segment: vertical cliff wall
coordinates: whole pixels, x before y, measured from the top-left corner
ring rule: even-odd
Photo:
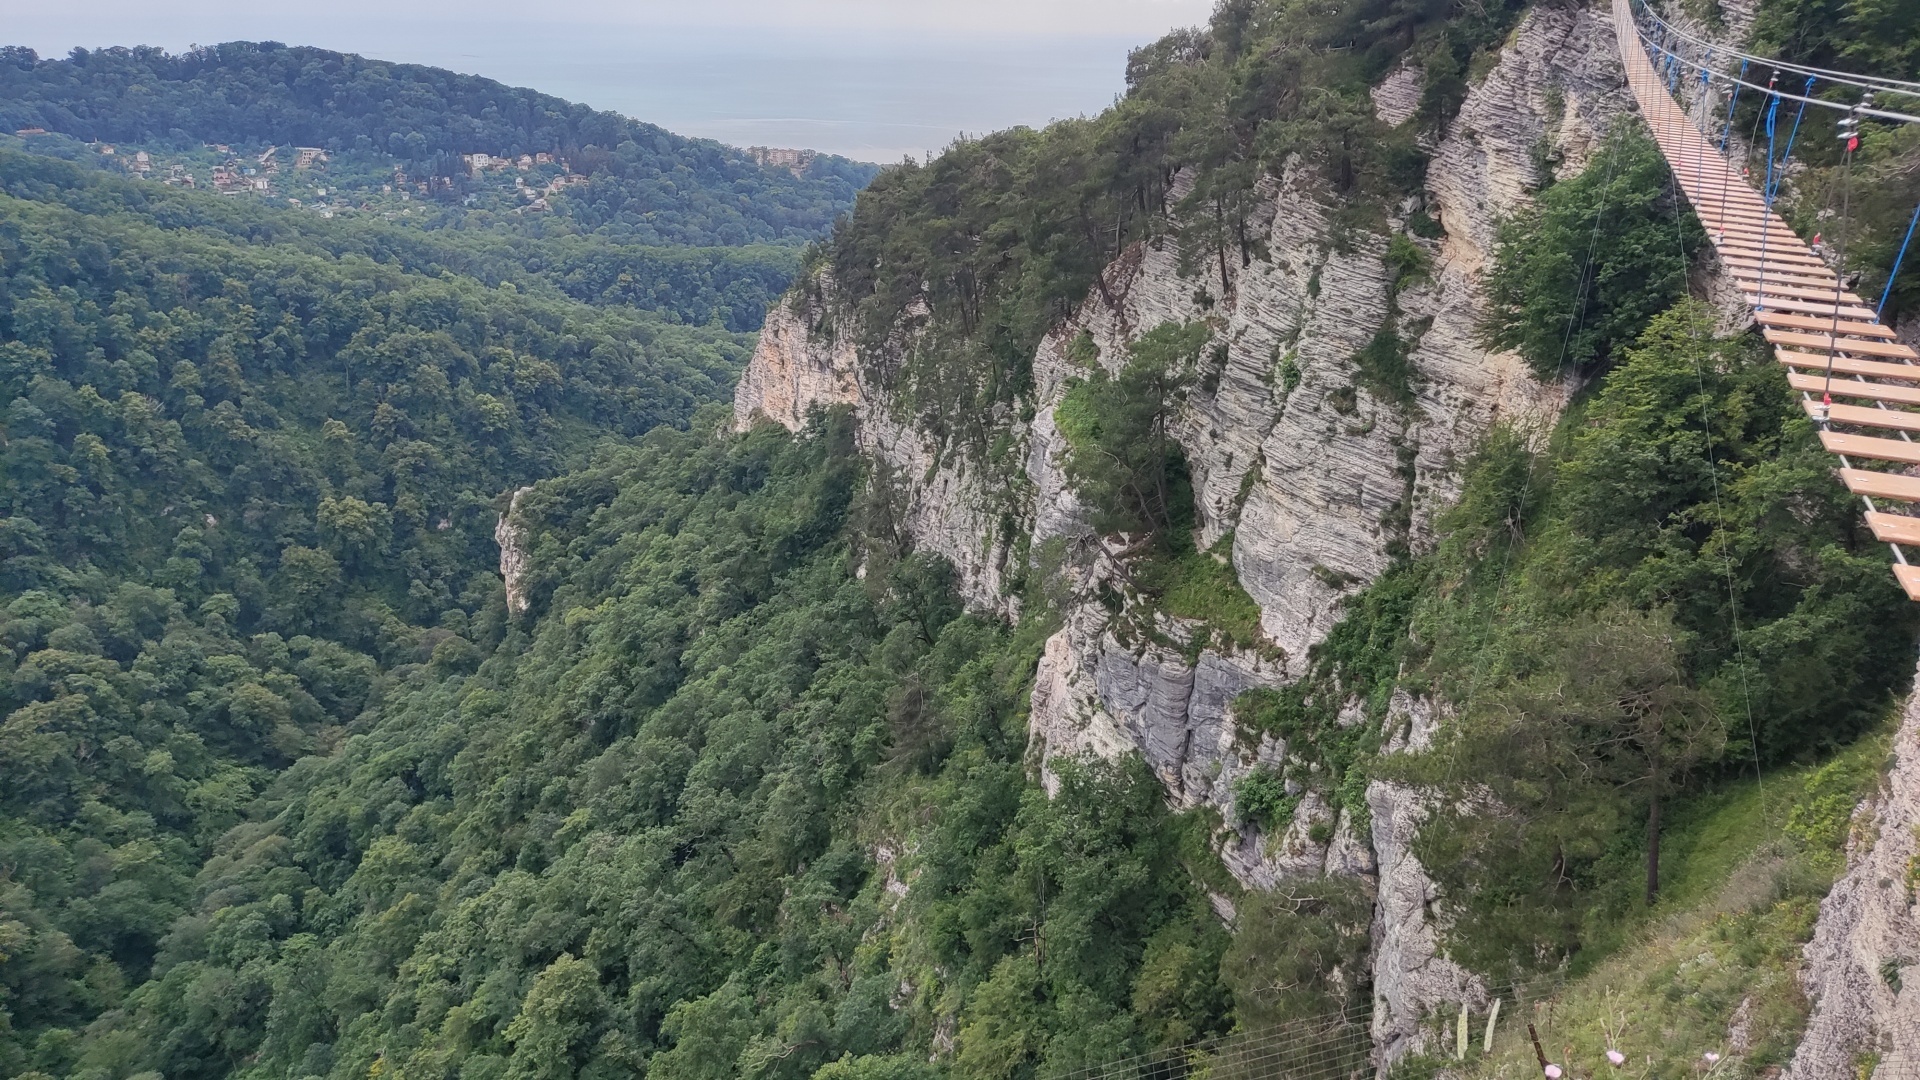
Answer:
[[[1805,948],[1801,981],[1814,1007],[1808,1028],[1790,1066],[1789,1076],[1806,1080],[1835,1076],[1906,1075],[1920,1051],[1920,996],[1903,992],[1906,978],[1920,979],[1912,965],[1920,962],[1920,916],[1916,915],[1916,887],[1920,887],[1920,693],[1908,701],[1894,743],[1892,760],[1879,790],[1855,809],[1848,841],[1848,868],[1821,904],[1813,938]],[[1879,1072],[1863,1068],[1877,1062]]]
[[[1228,825],[1221,855],[1243,884],[1265,887],[1293,874],[1377,874],[1376,1034],[1396,1051],[1416,1046],[1421,1013],[1473,993],[1471,978],[1434,953],[1431,885],[1407,849],[1421,810],[1414,793],[1378,783],[1367,795],[1372,821],[1364,830],[1310,791],[1280,837],[1235,822],[1233,782],[1253,768],[1285,761],[1289,748],[1269,735],[1250,743],[1235,727],[1230,704],[1243,691],[1300,677],[1308,651],[1339,618],[1341,601],[1386,569],[1396,546],[1426,543],[1433,514],[1455,496],[1463,462],[1490,426],[1504,420],[1544,431],[1562,405],[1565,388],[1537,383],[1516,355],[1488,352],[1475,338],[1485,307],[1477,286],[1501,217],[1525,206],[1544,160],[1566,176],[1583,168],[1599,138],[1628,105],[1609,24],[1602,15],[1568,6],[1531,9],[1441,137],[1433,142],[1425,192],[1394,209],[1383,233],[1336,228],[1334,198],[1299,171],[1261,181],[1252,225],[1267,254],[1211,278],[1184,276],[1173,242],[1137,244],[1106,269],[1100,286],[1037,349],[1031,422],[1011,421],[1027,482],[1014,492],[899,419],[873,374],[899,363],[908,340],[892,355],[861,355],[826,279],[804,299],[772,312],[734,405],[741,426],[767,419],[798,428],[813,405],[851,404],[863,444],[899,478],[908,526],[918,544],[951,558],[974,606],[1012,614],[1017,602],[1006,594],[1016,552],[1063,551],[1081,597],[1045,649],[1032,702],[1032,738],[1043,761],[1057,754],[1141,752],[1179,807],[1212,806]],[[1193,473],[1203,548],[1232,533],[1231,564],[1257,605],[1269,647],[1258,652],[1183,648],[1184,627],[1163,618],[1159,644],[1123,644],[1110,615],[1090,594],[1114,569],[1067,486],[1054,410],[1077,371],[1073,342],[1090,336],[1104,365],[1118,371],[1134,338],[1166,322],[1202,319],[1215,326],[1209,369],[1176,428]],[[1356,356],[1388,322],[1412,347],[1411,402],[1382,400],[1357,384]],[[1421,211],[1440,222],[1442,238],[1420,240],[1433,270],[1391,291],[1388,240]],[[1418,72],[1399,68],[1374,90],[1381,118],[1406,123],[1420,84]]]

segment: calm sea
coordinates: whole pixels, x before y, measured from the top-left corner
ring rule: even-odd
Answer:
[[[272,38],[476,73],[622,113],[681,132],[741,145],[805,147],[883,163],[937,151],[957,136],[1099,112],[1123,90],[1125,55],[1141,38],[1065,36],[1002,39],[893,33],[865,36],[784,30],[549,26],[525,23],[366,23],[308,17],[254,21],[238,6],[220,17],[119,19],[110,27],[73,26],[71,20],[25,13],[0,35],[54,55],[75,44],[153,43],[176,49],[195,41]]]

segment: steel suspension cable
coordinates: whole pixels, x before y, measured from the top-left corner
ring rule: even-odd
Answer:
[[[1842,124],[1845,141],[1841,183],[1842,207],[1835,253],[1836,258],[1834,308],[1827,346],[1826,389],[1823,393],[1823,403],[1830,412],[1831,404],[1830,389],[1837,346],[1840,315],[1845,288],[1845,256],[1850,224],[1851,175],[1855,153],[1860,144],[1857,115]]]

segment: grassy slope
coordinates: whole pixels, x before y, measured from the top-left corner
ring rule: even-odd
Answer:
[[[1700,796],[1685,807],[1666,841],[1664,897],[1651,916],[1620,932],[1614,948],[1560,985],[1522,994],[1521,1008],[1508,995],[1490,1055],[1481,1053],[1485,1016],[1471,1017],[1467,1076],[1494,1078],[1540,1075],[1525,1025],[1533,1023],[1552,1062],[1571,1067],[1570,1076],[1679,1076],[1708,1072],[1707,1053],[1723,1055],[1714,1076],[1745,1078],[1787,1063],[1806,1023],[1809,1004],[1798,986],[1801,948],[1812,932],[1820,901],[1842,868],[1852,809],[1878,783],[1896,723],[1892,718],[1824,764],[1771,771],[1757,784],[1751,777]],[[1616,1070],[1603,1057],[1611,1046],[1628,1059]],[[1439,1062],[1408,1062],[1407,1071],[1417,1076]],[[1433,1020],[1450,1034],[1458,1014]]]

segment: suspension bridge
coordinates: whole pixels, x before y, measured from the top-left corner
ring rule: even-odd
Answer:
[[[1838,457],[1840,482],[1862,500],[1871,534],[1891,546],[1894,572],[1910,599],[1920,601],[1920,566],[1909,563],[1906,548],[1920,549],[1920,479],[1904,472],[1919,463],[1920,356],[1880,320],[1893,280],[1875,307],[1848,289],[1840,273],[1793,231],[1774,209],[1781,179],[1807,107],[1843,113],[1838,132],[1845,145],[1843,169],[1850,170],[1864,120],[1920,124],[1920,117],[1875,104],[1883,96],[1920,105],[1920,84],[1850,75],[1727,50],[1667,23],[1638,0],[1613,0],[1613,19],[1629,87],[1683,194],[1692,205],[1730,278],[1736,283],[1827,449]],[[1726,155],[1741,93],[1755,93],[1768,130],[1766,175],[1757,189]],[[1774,152],[1781,105],[1795,108],[1784,156]],[[1814,96],[1815,84],[1844,89],[1851,104]],[[1706,128],[1697,127],[1675,95],[1694,98]],[[1756,81],[1756,69],[1770,72],[1765,86]],[[1728,98],[1723,120],[1718,104],[1722,93]],[[1717,146],[1711,135],[1716,122],[1722,127]],[[1847,229],[1844,207],[1837,226]]]

